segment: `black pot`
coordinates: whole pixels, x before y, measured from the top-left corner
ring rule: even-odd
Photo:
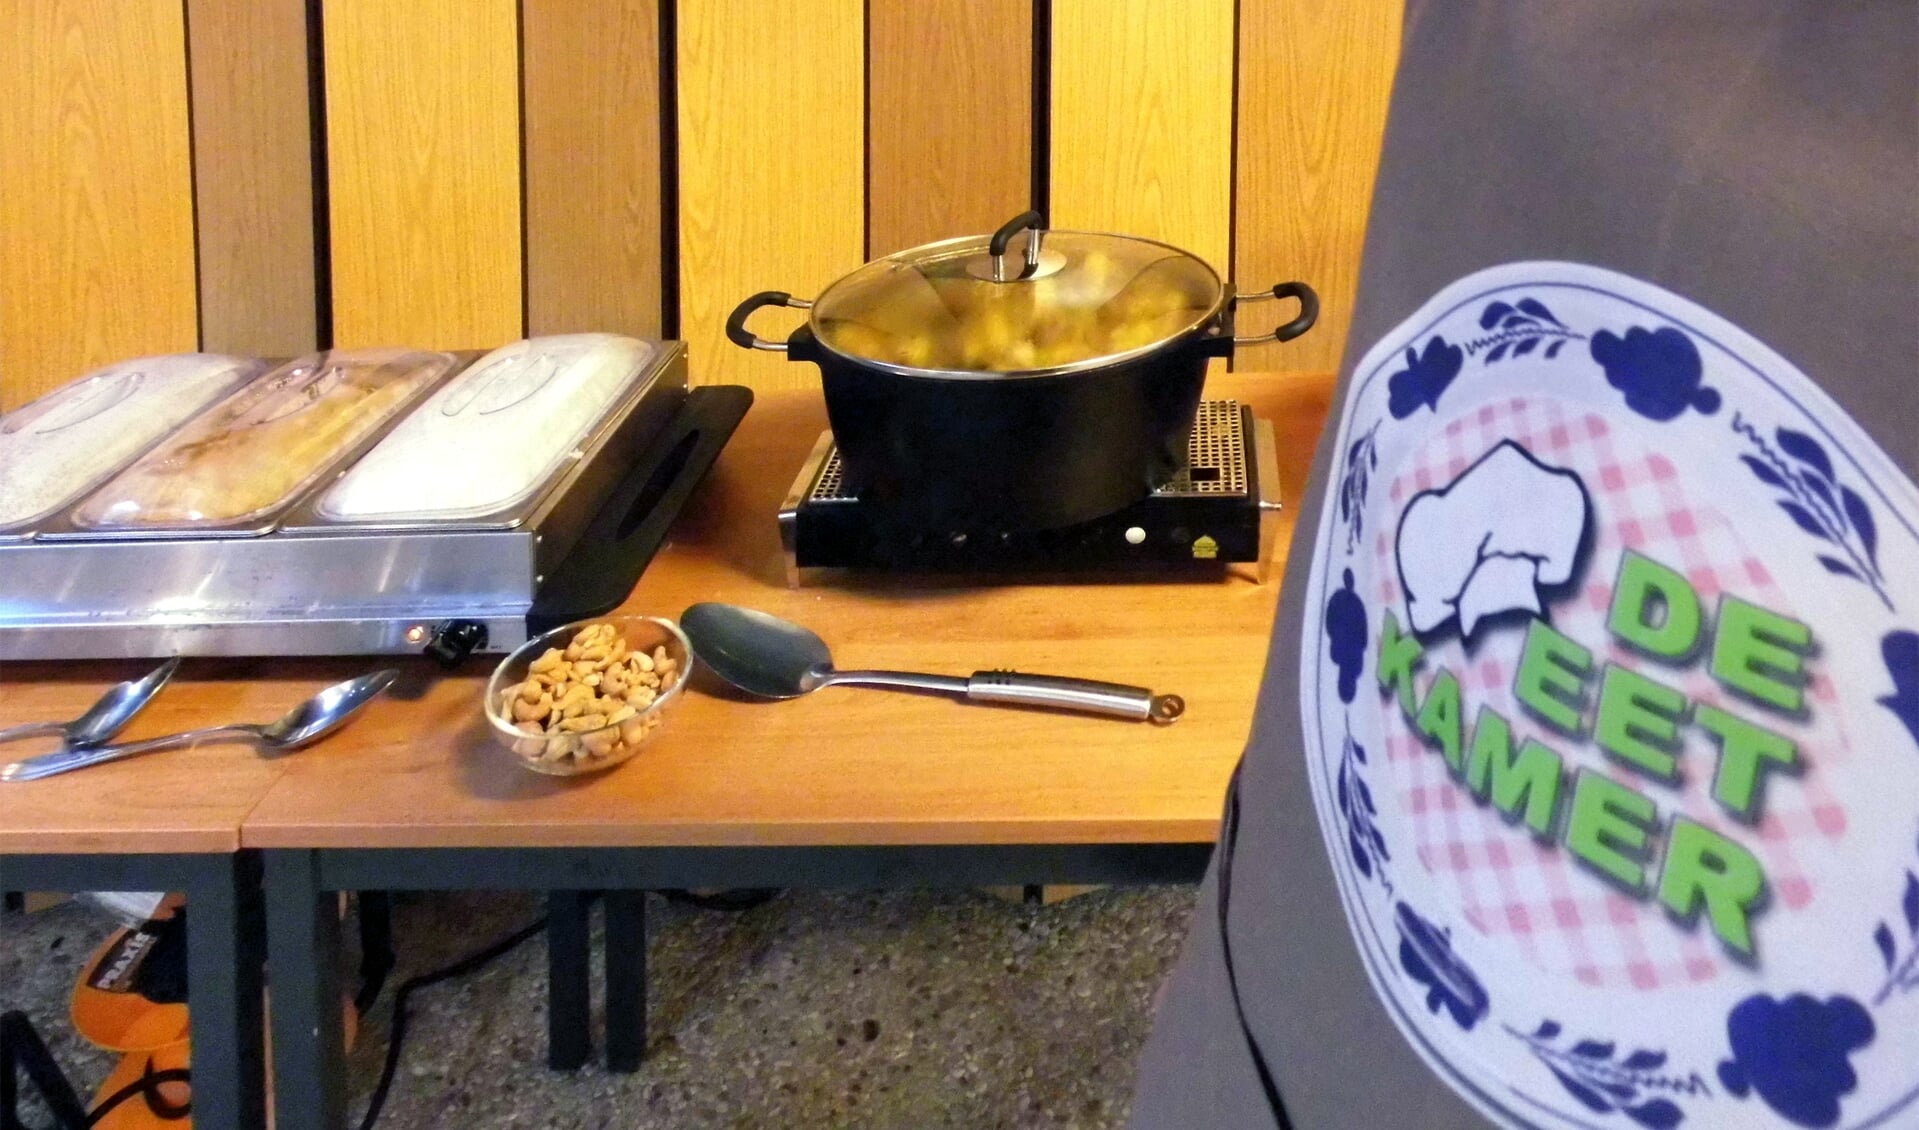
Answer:
[[[1271,334],[1239,342],[1293,339],[1311,327],[1317,317],[1317,296],[1305,283],[1293,282],[1237,299],[1223,283],[1199,320],[1170,336],[1108,358],[1093,358],[1050,369],[977,371],[913,366],[850,354],[822,339],[815,306],[779,291],[756,294],[735,308],[727,324],[728,337],[743,347],[777,351],[819,365],[830,422],[850,489],[898,527],[949,536],[1054,529],[1105,516],[1145,497],[1180,471],[1210,359],[1232,354],[1234,306],[1240,301],[1292,297],[1300,301],[1300,316]],[[781,343],[755,338],[744,325],[751,312],[770,304],[814,310],[813,319]],[[1039,219],[1029,213],[994,235],[990,249],[998,271],[1008,235]],[[1032,272],[1039,259],[1037,238],[1029,242],[1026,271]],[[883,260],[914,263],[926,248]],[[958,240],[929,248],[951,259]]]

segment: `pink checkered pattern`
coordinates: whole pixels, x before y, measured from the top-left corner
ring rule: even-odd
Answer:
[[[1387,759],[1393,786],[1412,829],[1420,863],[1483,935],[1509,938],[1538,967],[1594,986],[1648,989],[1710,981],[1721,969],[1722,952],[1703,922],[1688,932],[1672,925],[1655,901],[1635,902],[1586,871],[1557,843],[1541,844],[1473,799],[1391,705],[1385,710]],[[1662,667],[1612,646],[1604,623],[1612,595],[1613,563],[1627,546],[1685,573],[1709,610],[1725,592],[1792,615],[1786,594],[1708,497],[1690,497],[1671,457],[1624,441],[1601,416],[1552,398],[1518,398],[1482,405],[1443,427],[1399,469],[1388,488],[1395,515],[1416,493],[1449,483],[1502,439],[1512,439],[1547,464],[1580,474],[1597,511],[1593,566],[1580,593],[1552,608],[1554,627],[1594,650],[1596,663],[1613,660],[1747,718],[1754,708],[1729,699],[1699,663],[1683,669]],[[1523,637],[1506,628],[1483,640],[1469,661],[1457,639],[1428,650],[1426,673],[1446,667],[1460,678],[1468,724],[1482,703],[1513,721],[1516,742],[1533,735],[1560,753],[1568,770],[1594,768],[1655,798],[1664,817],[1680,811],[1755,850],[1773,887],[1770,915],[1800,913],[1818,897],[1810,877],[1836,861],[1847,820],[1820,772],[1851,749],[1829,676],[1816,670],[1809,689],[1811,719],[1793,733],[1809,768],[1799,779],[1773,776],[1764,795],[1764,817],[1756,830],[1734,824],[1709,796],[1718,747],[1702,732],[1686,729],[1680,792],[1614,762],[1594,745],[1557,736],[1522,713],[1510,689]],[[1394,522],[1385,522],[1375,538],[1377,598],[1406,618],[1394,561]]]

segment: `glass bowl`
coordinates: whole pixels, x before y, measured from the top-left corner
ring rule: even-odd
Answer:
[[[532,770],[551,775],[577,775],[606,769],[630,759],[657,733],[666,709],[680,695],[692,668],[692,648],[675,622],[653,616],[612,616],[566,625],[531,639],[501,662],[487,684],[484,706],[492,736]]]

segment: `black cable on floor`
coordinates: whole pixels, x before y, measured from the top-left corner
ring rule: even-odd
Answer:
[[[359,1130],[372,1130],[382,1110],[399,1066],[406,1029],[408,999],[414,991],[474,972],[493,962],[544,931],[547,920],[543,917],[482,950],[439,970],[411,978],[402,983],[395,993],[389,1041],[380,1077]]]
[[[780,889],[766,888],[738,888],[711,892],[699,892],[676,889],[663,890],[659,892],[667,901],[691,905],[701,909],[726,912],[741,912],[755,908],[769,902],[781,893]]]
[[[142,1077],[129,1083],[101,1101],[88,1115],[83,1128],[95,1127],[116,1108],[136,1097],[144,1098],[150,1112],[163,1121],[183,1121],[191,1112],[191,1103],[174,1104],[167,1102],[158,1088],[162,1084],[172,1082],[191,1083],[191,1070],[182,1068],[153,1071],[150,1061]]]
[[[358,1130],[373,1130],[389,1093],[400,1062],[407,1021],[407,1001],[414,991],[477,971],[544,931],[547,920],[543,917],[484,949],[442,969],[409,979],[400,985],[394,996],[393,1017],[382,1071]],[[740,888],[710,893],[670,890],[660,892],[666,899],[710,910],[740,912],[765,904],[781,893],[778,889]]]

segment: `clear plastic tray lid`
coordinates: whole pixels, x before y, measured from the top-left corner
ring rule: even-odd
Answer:
[[[213,532],[254,526],[266,522],[391,418],[459,364],[451,354],[397,349],[363,349],[326,351],[283,364],[222,401],[108,482],[74,513],[74,525],[86,530]]]
[[[329,523],[404,524],[471,521],[505,515],[526,504],[575,456],[594,429],[652,369],[655,345],[603,332],[529,338],[492,351],[446,385],[397,426],[322,497],[316,512]]]
[[[147,357],[115,363],[81,377],[0,418],[0,530],[24,530],[60,511],[211,403],[266,368],[264,362],[228,356],[195,353]]]

